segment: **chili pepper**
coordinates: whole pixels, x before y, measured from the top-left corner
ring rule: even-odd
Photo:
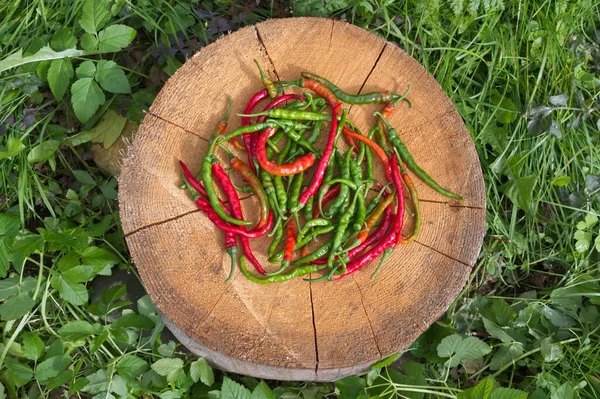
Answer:
[[[411,87],[409,84],[405,93],[399,98],[386,104],[381,113],[386,120],[390,117],[392,113],[396,108],[400,101],[405,101],[409,104],[409,108],[412,108],[412,103],[406,97],[410,91]],[[379,133],[378,138],[381,144],[382,149],[389,148],[389,142],[387,138],[385,127],[382,121],[378,119],[376,127],[373,128]]]
[[[311,143],[310,143],[296,131],[292,129],[285,129],[284,132],[286,135],[296,143],[306,149],[310,152],[313,153],[317,153],[317,150],[313,147]],[[293,149],[290,153],[294,153]]]
[[[283,259],[281,266],[282,269],[286,268],[289,265],[293,258],[293,255],[296,243],[296,233],[297,235],[296,223],[294,219],[290,218],[286,227],[286,243],[285,243]]]
[[[319,259],[325,256],[329,252],[332,245],[332,241],[328,241],[315,250],[313,252],[291,262],[292,265],[298,265],[307,263],[316,264],[327,265],[327,259]]]
[[[274,99],[266,105],[263,109],[263,111],[271,109],[276,107],[281,104],[286,102],[295,100],[304,101],[304,99],[302,96],[295,94],[284,94]],[[252,134],[251,137],[251,142],[253,154],[257,153],[256,152],[256,148],[258,139],[258,134]],[[257,117],[257,123],[261,123],[265,121],[267,117]]]
[[[346,205],[349,201],[350,193],[350,187],[345,185],[341,185],[339,194],[334,201],[329,207],[323,216],[330,218],[337,214],[341,209],[345,209]],[[349,149],[344,156],[338,164],[338,166],[340,169],[341,178],[346,179],[350,179],[350,164],[352,152]],[[338,160],[338,157],[335,158]]]
[[[341,185],[337,185],[331,188],[330,188],[328,192],[324,195],[322,199],[323,203],[324,204],[338,195],[339,195],[340,189],[341,189]],[[313,211],[313,218],[317,217],[320,211],[316,206]]]
[[[355,232],[359,232],[362,228],[365,221],[366,215],[366,205],[364,196],[360,195],[357,200],[356,209],[352,224],[352,230]]]
[[[231,233],[246,238],[257,238],[262,236],[268,232],[272,226],[273,220],[273,216],[272,212],[269,213],[266,224],[260,227],[256,227],[249,231],[242,227],[230,224],[222,220],[213,210],[209,202],[201,197],[200,197],[195,200],[195,202],[198,207],[209,219],[216,227],[227,233]]]
[[[353,190],[357,190],[358,186],[354,181],[344,178],[336,178],[329,181],[330,185],[340,184],[344,185]]]
[[[365,222],[365,229],[358,234],[357,239],[362,242],[366,239],[368,235],[370,230],[380,218],[384,211],[394,200],[394,195],[389,195],[381,202],[380,202],[373,212],[369,214],[369,216]]]
[[[277,95],[277,90],[272,80],[264,73],[257,60],[254,60],[255,63],[259,70],[259,73],[263,84],[268,94],[271,99],[275,98]]]
[[[282,216],[286,214],[287,210],[287,191],[284,185],[283,181],[282,176],[276,175],[273,178],[273,182],[275,189],[275,193],[281,214]],[[278,162],[281,162],[285,157],[290,147],[292,141],[288,140],[285,145],[284,149],[282,150],[278,156]],[[265,170],[266,174],[270,171]]]
[[[236,157],[231,160],[231,165],[245,180],[252,188],[259,202],[260,214],[260,218],[257,225],[261,226],[266,223],[269,211],[269,206],[266,194],[258,178],[247,165],[238,158]]]
[[[305,219],[310,219],[312,216],[314,204],[314,197],[311,197],[308,201],[304,208],[303,209],[302,208]]]
[[[327,166],[322,180],[322,184],[319,188],[318,195],[317,193],[318,201],[318,210],[321,215],[323,215],[323,211],[322,209],[324,197],[328,192],[330,187],[330,182],[334,176],[336,163],[335,162],[335,157],[331,157],[331,158]]]
[[[322,181],[325,170],[329,162],[332,153],[338,125],[336,115],[341,103],[336,105],[330,104],[332,108],[332,119],[329,137],[322,155],[309,187],[303,192],[299,199],[299,206],[302,207],[305,205],[309,198],[313,196],[320,185]]]
[[[302,247],[300,251],[300,255],[303,257],[307,255],[308,255],[309,251],[308,252],[308,248],[309,247],[305,246],[303,247]]]
[[[298,200],[302,185],[303,177],[304,173],[300,172],[299,174],[295,175],[290,179],[292,179],[291,188],[289,192],[287,205],[288,209],[292,209],[296,208]]]
[[[363,180],[362,169],[360,164],[357,159],[358,158],[352,158],[350,162],[350,174],[351,178],[355,185],[359,186],[357,185],[363,184]]]
[[[270,245],[268,249],[268,253],[270,257],[271,256],[275,253],[275,251],[280,242],[283,235],[283,226],[282,224],[278,224],[276,230],[275,228],[275,232],[273,240]]]
[[[205,198],[208,198],[208,194],[204,188],[195,178],[187,166],[183,161],[179,160],[180,167],[181,167],[185,177],[185,179],[199,194]]]
[[[261,278],[250,273],[245,263],[245,257],[242,255],[240,258],[240,269],[243,275],[250,280],[257,283],[261,284],[265,284],[288,281],[296,277],[312,273],[317,272],[325,268],[325,266],[319,265],[306,265],[299,267],[295,268],[288,273],[282,274],[277,275],[266,278]]]
[[[234,217],[243,218],[242,208],[237,193],[233,187],[229,178],[218,162],[213,165],[213,172],[217,180],[226,194],[229,201],[231,210]],[[259,273],[264,274],[266,273],[258,261],[254,256],[251,249],[248,238],[240,235],[240,240],[243,252]]]
[[[230,282],[232,279],[234,274],[236,261],[238,252],[237,243],[237,239],[235,234],[227,232],[225,232],[225,249],[231,259],[231,265],[230,272],[225,282]]]
[[[386,177],[390,180],[388,173],[389,165],[389,159],[386,154],[380,146],[372,140],[366,137],[353,132],[349,128],[344,128],[343,133],[348,136],[352,137],[366,144],[377,156],[382,164],[384,169],[386,172]]]
[[[385,261],[392,253],[394,249],[393,247],[388,247],[383,253],[382,257],[376,269],[372,274],[370,277],[373,281],[376,277],[380,271]]]
[[[244,111],[245,114],[251,113],[257,104],[264,99],[268,97],[268,92],[266,89],[262,89],[254,94],[249,101]],[[248,162],[253,172],[257,172],[253,161],[254,155],[252,149],[252,136],[248,132],[243,134],[243,138],[244,144],[247,150]],[[247,117],[241,117],[241,128],[245,127],[251,124],[251,118]]]
[[[393,182],[397,192],[397,212],[393,219],[389,234],[377,244],[368,251],[349,262],[345,273],[333,277],[334,280],[338,280],[360,269],[380,255],[389,248],[393,248],[396,244],[398,235],[400,235],[403,226],[404,204],[404,192],[402,180],[399,173],[398,159],[395,152],[392,157],[391,164],[392,171],[391,172]]]
[[[379,103],[393,101],[401,97],[401,95],[387,91],[385,92],[375,92],[358,95],[353,95],[345,92],[329,81],[319,76],[304,71],[301,75],[305,78],[304,85],[306,85],[306,79],[310,79],[319,82],[330,90],[339,100],[349,104],[360,104]]]
[[[416,163],[394,128],[389,123],[379,112],[374,113],[381,119],[385,126],[387,131],[386,132],[388,138],[393,147],[397,150],[400,157],[407,165],[407,167],[429,186],[441,194],[453,199],[462,200],[462,197],[443,188],[421,168]]]
[[[309,89],[313,91],[325,99],[331,108],[335,108],[334,107],[341,102],[340,101],[331,90],[321,83],[315,80],[305,78],[300,81],[300,87],[304,87]],[[335,113],[337,114],[337,110]]]
[[[416,236],[419,232],[421,224],[420,212],[419,207],[419,201],[417,192],[413,182],[409,174],[408,174],[405,165],[401,169],[401,175],[404,182],[409,192],[413,206],[414,210],[415,217],[413,229],[412,233],[407,237],[403,238],[400,234],[398,238],[398,243],[408,243],[412,241]]]
[[[311,153],[299,157],[293,162],[284,165],[276,164],[268,160],[266,149],[266,140],[274,134],[274,129],[268,128],[260,134],[257,144],[257,150],[256,157],[260,166],[267,172],[279,176],[290,176],[301,172],[309,168],[316,160],[315,156]]]
[[[238,114],[238,116],[249,117],[267,117],[277,119],[296,120],[319,121],[326,121],[330,120],[331,116],[327,114],[308,111],[291,110],[278,108],[268,110],[253,114]]]
[[[333,267],[334,257],[336,253],[342,242],[342,239],[350,223],[351,219],[354,214],[354,211],[358,197],[362,195],[364,187],[361,185],[356,191],[354,198],[350,205],[340,218],[337,224],[337,229],[332,239],[332,246],[329,254],[328,263],[329,268]]]
[[[299,235],[296,239],[296,243],[293,250],[297,250],[305,247],[312,241],[316,240],[318,236],[329,233],[335,230],[336,226],[330,225],[318,227],[309,235],[299,238]],[[284,249],[274,254],[269,257],[269,262],[274,263],[280,262],[283,258],[284,254]],[[274,275],[280,273],[286,268],[284,267],[275,272],[268,273],[268,275]]]
[[[365,179],[369,180],[374,179],[373,162],[373,156],[371,151],[366,151],[365,156],[366,160],[365,169]]]
[[[211,169],[215,170],[213,165],[218,165],[214,157],[213,153],[216,140],[212,140],[207,154],[202,160],[200,173],[210,204],[219,217],[228,222],[237,225],[248,225],[252,222],[237,219],[226,213],[223,207],[220,203],[218,196],[213,185]],[[236,194],[235,188],[231,185],[231,191]],[[227,196],[232,193],[225,192]]]
[[[308,230],[313,228],[314,227],[319,227],[331,225],[331,223],[329,220],[322,218],[317,218],[309,220],[305,223],[300,233],[301,236],[305,236],[308,232]]]

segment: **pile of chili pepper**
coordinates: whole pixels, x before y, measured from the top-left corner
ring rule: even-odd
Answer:
[[[286,281],[299,276],[311,275],[310,281],[337,280],[356,272],[381,256],[380,262],[372,274],[373,279],[397,245],[408,243],[418,234],[421,225],[418,196],[409,171],[441,194],[459,200],[463,198],[442,187],[416,163],[398,134],[387,120],[401,102],[413,106],[407,97],[410,87],[402,94],[379,92],[356,95],[348,94],[325,78],[309,73],[294,81],[271,81],[257,64],[264,88],[254,94],[241,114],[241,127],[227,133],[227,126],[231,105],[231,99],[225,116],[219,123],[202,160],[198,178],[180,161],[186,185],[199,209],[224,233],[225,251],[231,256],[231,271],[227,280],[231,280],[238,262],[242,274],[252,281],[263,284]],[[382,111],[374,113],[376,124],[364,135],[348,117],[344,104],[368,104],[383,103]],[[257,224],[244,219],[239,193],[253,193],[259,202],[259,218]],[[249,241],[266,235],[272,238],[268,251],[270,265],[264,268],[254,255]],[[402,232],[406,214],[414,218],[412,232],[404,237]],[[386,181],[376,181],[374,174],[375,159],[383,167]],[[222,150],[229,162],[225,169],[216,154]],[[285,90],[293,88],[307,89],[300,94],[285,94]],[[317,149],[318,138],[326,136],[326,144]],[[243,184],[235,185],[230,176],[233,172]],[[245,161],[231,151],[246,152]],[[347,151],[340,150],[342,137],[347,144]],[[252,265],[256,273],[248,270],[247,261]],[[410,201],[410,207],[405,207],[405,197]],[[219,198],[219,190],[225,195]]]

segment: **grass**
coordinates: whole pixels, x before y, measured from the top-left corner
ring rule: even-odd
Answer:
[[[117,62],[127,77],[130,95],[105,91],[106,100],[84,124],[73,111],[70,90],[62,101],[57,101],[44,78],[49,64],[24,64],[0,74],[0,327],[0,397],[49,397],[53,395],[93,396],[228,397],[235,389],[250,398],[248,389],[282,398],[305,397],[422,397],[479,398],[469,388],[494,384],[494,397],[524,397],[517,391],[502,391],[499,387],[520,390],[532,398],[600,398],[599,354],[600,290],[598,267],[600,198],[599,101],[599,3],[594,1],[486,1],[418,2],[362,1],[340,2],[297,1],[289,4],[219,2],[131,2],[117,0],[104,3],[112,11],[106,24],[128,25],[138,33],[126,51],[106,52],[99,57]],[[136,275],[119,227],[114,179],[91,160],[91,141],[78,134],[94,127],[108,108],[137,123],[165,80],[190,55],[225,32],[269,18],[313,14],[344,19],[400,45],[435,77],[457,106],[477,147],[487,188],[487,232],[482,250],[468,284],[446,314],[409,349],[413,360],[400,372],[386,364],[376,365],[367,376],[350,378],[330,384],[268,382],[268,387],[253,378],[213,372],[206,364],[168,341],[163,343],[163,324],[146,296],[133,306],[121,301],[125,286],[94,294],[93,287],[107,273],[125,270]],[[25,56],[34,54],[65,26],[79,41],[84,32],[78,27],[85,3],[29,1],[17,3],[0,2],[0,54],[8,55],[22,48]],[[451,356],[442,356],[451,340],[481,347],[474,355],[456,350]],[[97,55],[72,58],[74,69]],[[95,265],[90,272],[76,269],[80,261]]]

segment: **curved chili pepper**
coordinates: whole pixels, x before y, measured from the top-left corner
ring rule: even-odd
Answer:
[[[286,243],[285,243],[283,259],[281,267],[283,268],[289,266],[289,264],[292,260],[295,247],[296,243],[296,236],[297,232],[296,225],[294,218],[290,218],[290,219],[286,227]]]
[[[410,176],[407,171],[405,166],[401,168],[401,175],[404,182],[409,192],[413,206],[414,210],[415,217],[413,229],[412,233],[408,237],[404,238],[400,235],[398,238],[398,243],[406,244],[412,241],[418,234],[420,230],[421,223],[421,219],[419,207],[419,201],[417,192],[413,182]]]
[[[362,243],[367,237],[371,228],[375,225],[385,210],[394,200],[394,195],[389,195],[383,198],[385,199],[381,202],[380,202],[373,212],[368,217],[365,222],[366,225],[364,230],[363,230],[358,234],[357,239]]]
[[[382,120],[386,128],[386,133],[389,140],[393,147],[397,150],[400,157],[407,165],[407,166],[413,173],[434,190],[447,197],[459,200],[463,200],[464,198],[447,190],[442,187],[421,168],[417,164],[400,138],[397,132],[379,112],[374,113]]]
[[[278,119],[298,120],[319,121],[326,121],[330,119],[330,115],[310,111],[292,110],[285,109],[279,108],[274,108],[263,111],[259,113],[251,114],[238,114],[239,116],[250,117],[266,117]]]
[[[327,203],[327,202],[335,197],[340,194],[341,185],[335,185],[334,187],[330,188],[328,192],[323,196],[322,201],[323,204]],[[314,207],[313,212],[313,218],[319,217],[318,216],[320,211],[318,207]]]
[[[245,257],[242,255],[240,258],[240,269],[243,275],[250,280],[257,283],[261,284],[265,284],[288,281],[296,277],[312,273],[317,272],[325,268],[325,266],[321,265],[306,265],[299,267],[295,268],[288,273],[282,274],[277,275],[266,278],[261,278],[250,273],[246,266],[245,261]]]
[[[265,87],[270,98],[274,99],[277,95],[277,90],[273,82],[264,72],[256,59],[254,61],[259,70],[259,72],[262,82]]]
[[[310,79],[319,82],[330,90],[339,100],[349,104],[362,104],[379,103],[393,101],[401,98],[401,95],[387,91],[385,92],[375,92],[357,95],[353,95],[345,92],[328,80],[317,75],[306,72],[302,72],[301,74],[305,79],[304,83],[306,86],[306,79]]]
[[[274,254],[277,247],[282,238],[283,234],[283,227],[282,223],[279,223],[276,228],[274,232],[274,236],[273,240],[268,249],[268,253],[270,257]]]
[[[334,108],[340,101],[332,91],[328,88],[319,82],[315,80],[305,78],[301,80],[300,86],[307,88],[313,91],[322,97],[327,101],[331,108]]]
[[[324,216],[328,218],[332,217],[339,212],[344,209],[349,201],[350,193],[350,187],[346,185],[341,185],[339,194],[333,203],[329,207],[325,213]],[[341,176],[342,178],[347,180],[350,179],[350,164],[352,152],[348,150],[342,159],[340,153],[336,153],[336,161],[338,161],[338,167],[340,168]]]
[[[365,187],[361,185],[356,192],[353,200],[350,205],[340,218],[337,224],[337,229],[332,239],[332,247],[331,247],[328,259],[328,267],[333,267],[334,258],[337,254],[336,253],[342,242],[343,237],[349,225],[352,218],[358,197],[362,195],[363,188]]]
[[[256,195],[259,202],[260,214],[260,218],[257,226],[261,226],[265,224],[268,218],[269,208],[268,200],[265,192],[258,178],[246,164],[235,156],[231,161],[231,165],[244,179],[251,187]]]
[[[227,233],[231,233],[246,238],[257,238],[262,236],[268,232],[272,226],[273,222],[273,215],[270,211],[266,222],[263,226],[248,230],[240,226],[236,226],[223,221],[214,211],[210,205],[211,203],[200,197],[195,200],[197,206],[209,219],[215,226]]]
[[[303,207],[307,202],[309,198],[313,196],[318,188],[321,184],[324,174],[333,152],[333,148],[337,131],[338,124],[336,115],[338,110],[341,105],[340,103],[334,104],[336,105],[330,103],[332,110],[330,133],[325,148],[311,182],[299,198],[299,207]],[[291,210],[295,213],[298,210]]]
[[[231,265],[230,272],[225,282],[230,282],[232,279],[234,274],[238,251],[237,244],[237,239],[235,234],[229,232],[225,232],[225,249],[231,259]]]
[[[262,89],[254,94],[249,101],[247,105],[244,110],[244,114],[248,114],[252,112],[254,108],[259,102],[268,97],[268,92],[266,89]],[[256,170],[253,160],[254,156],[252,149],[252,136],[248,133],[244,133],[242,137],[243,137],[244,144],[247,150],[248,158],[248,163],[255,174]],[[251,117],[241,117],[241,127],[247,126],[251,124]]]
[[[241,204],[238,196],[227,174],[219,164],[215,163],[213,166],[213,172],[215,176],[228,198],[233,216],[239,218],[243,218],[243,214]],[[265,274],[265,271],[253,254],[247,237],[240,235],[240,240],[243,252],[259,273]]]
[[[315,156],[311,153],[299,157],[291,163],[279,165],[268,160],[266,150],[266,142],[268,138],[272,136],[276,131],[272,128],[266,128],[260,135],[257,144],[257,148],[256,157],[261,167],[268,173],[279,176],[290,176],[301,172],[313,165],[316,160]]]
[[[362,142],[368,146],[376,155],[379,159],[383,166],[383,167],[386,172],[386,178],[390,181],[389,170],[389,159],[387,155],[383,149],[372,140],[364,136],[358,134],[352,131],[345,126],[344,125],[343,133],[347,136],[354,138]]]
[[[288,101],[298,100],[299,101],[304,101],[304,97],[296,94],[284,94],[274,99],[266,105],[263,109],[263,111],[266,111],[276,107],[279,105]],[[256,150],[258,138],[258,134],[253,134],[251,137],[251,141],[253,154],[256,154]],[[261,123],[265,121],[266,117],[262,117],[257,118],[257,123]]]

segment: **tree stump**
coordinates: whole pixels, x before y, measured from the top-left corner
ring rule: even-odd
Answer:
[[[270,20],[225,36],[196,54],[167,82],[150,109],[123,161],[119,183],[119,202],[122,225],[131,254],[151,298],[163,314],[167,326],[193,352],[206,358],[211,364],[228,371],[269,379],[329,381],[364,372],[375,361],[407,347],[447,309],[464,285],[479,252],[484,232],[485,196],[482,174],[475,148],[458,112],[432,76],[417,62],[398,47],[358,27],[338,21],[315,18]],[[248,281],[237,270],[233,282],[225,283],[230,260],[222,248],[222,234],[200,213],[185,190],[180,190],[180,158],[197,172],[209,138],[226,107],[228,94],[233,97],[233,112],[240,112],[251,95],[262,87],[253,60],[257,59],[273,79],[296,80],[304,70],[324,76],[348,92],[357,93],[389,89],[402,93],[410,83],[413,108],[402,107],[390,119],[418,163],[445,187],[466,197],[462,202],[447,199],[414,178],[420,196],[423,226],[415,242],[398,247],[375,280],[370,280],[374,265],[338,282],[309,283],[301,279],[265,286]],[[364,132],[375,122],[372,112],[382,106],[352,106],[349,116]],[[261,263],[266,263],[265,246],[259,244],[255,254]],[[243,200],[247,212],[258,204],[252,197]],[[239,118],[231,117],[230,130],[239,126]]]

